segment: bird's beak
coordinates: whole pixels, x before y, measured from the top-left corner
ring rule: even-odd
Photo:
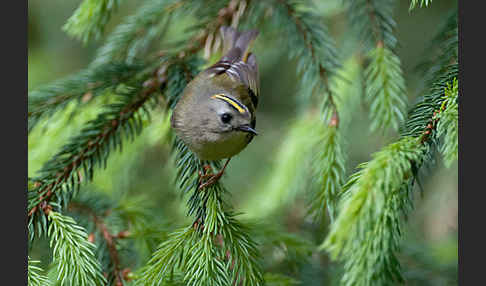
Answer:
[[[246,125],[242,125],[236,128],[238,130],[245,132],[251,133],[255,135],[258,135],[257,131],[250,127],[249,125],[245,124]]]

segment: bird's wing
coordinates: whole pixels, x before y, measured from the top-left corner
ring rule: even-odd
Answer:
[[[222,74],[226,74],[233,80],[242,84],[248,88],[248,93],[255,110],[258,104],[259,88],[259,78],[258,67],[255,55],[249,52],[249,46],[258,34],[258,30],[251,30],[243,32],[239,32],[231,27],[224,26],[220,29],[223,39],[223,50],[224,56],[217,62],[206,70],[210,76],[218,76]]]

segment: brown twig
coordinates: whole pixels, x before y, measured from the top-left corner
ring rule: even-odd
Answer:
[[[126,276],[126,269],[121,269],[119,256],[116,247],[116,240],[125,238],[129,236],[129,231],[122,231],[115,235],[110,232],[104,222],[102,217],[98,216],[89,206],[83,204],[71,202],[69,206],[69,210],[75,210],[86,213],[90,215],[98,230],[101,234],[107,246],[109,252],[110,260],[112,261],[114,270],[113,269],[113,274],[115,278],[115,286],[123,286],[123,277]],[[88,240],[92,240],[94,243],[94,236],[88,236]]]
[[[429,121],[422,134],[420,138],[420,143],[423,144],[427,141],[431,133],[436,129],[438,122],[441,118],[438,116],[441,112],[445,110],[447,104],[443,103],[441,107],[438,110],[434,111],[432,118]]]
[[[151,81],[146,81],[150,83],[139,95],[137,100],[131,104],[126,106],[119,114],[119,116],[111,121],[106,123],[102,129],[103,131],[87,142],[87,144],[81,151],[76,154],[72,154],[68,161],[70,162],[60,170],[59,170],[55,176],[57,178],[53,183],[46,184],[41,181],[35,182],[34,186],[38,188],[37,192],[42,194],[39,203],[28,212],[28,216],[31,217],[37,210],[43,210],[46,215],[51,208],[48,202],[57,189],[60,188],[60,185],[68,180],[71,174],[79,168],[84,160],[90,160],[98,152],[92,150],[99,150],[103,144],[108,144],[110,136],[113,136],[118,128],[125,123],[132,117],[126,115],[128,114],[134,114],[149,99],[151,94],[155,92],[160,84],[159,80],[156,78]],[[81,184],[81,176],[78,176],[77,184]]]

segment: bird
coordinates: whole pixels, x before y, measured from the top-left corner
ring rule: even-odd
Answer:
[[[171,126],[176,134],[193,153],[201,160],[209,161],[227,159],[222,169],[216,174],[203,174],[199,173],[200,179],[199,189],[203,189],[212,185],[220,179],[232,157],[240,153],[252,140],[259,133],[255,130],[256,124],[256,113],[260,91],[259,73],[255,54],[249,51],[251,44],[259,34],[258,30],[237,31],[234,27],[222,26],[219,31],[223,42],[223,48],[222,57],[215,63],[195,76],[185,87],[173,111],[171,118]],[[204,166],[204,170],[210,169],[210,166]]]

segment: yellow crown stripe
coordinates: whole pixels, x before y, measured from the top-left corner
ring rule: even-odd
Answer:
[[[241,106],[241,104],[231,98],[228,97],[223,95],[224,94],[219,94],[211,96],[211,98],[217,98],[225,101],[235,108],[236,109],[242,114],[246,112],[246,109]]]

